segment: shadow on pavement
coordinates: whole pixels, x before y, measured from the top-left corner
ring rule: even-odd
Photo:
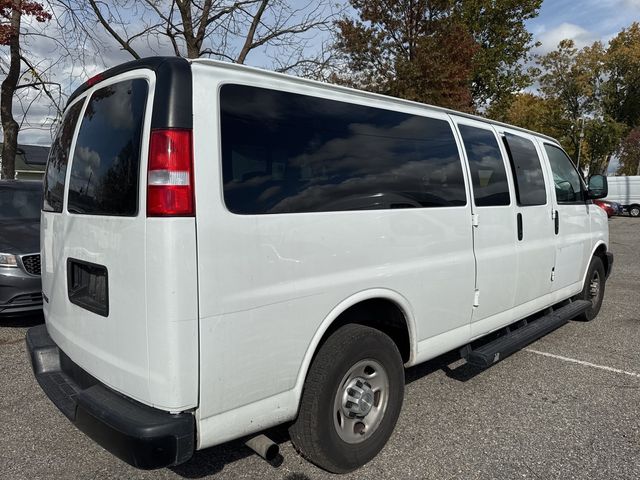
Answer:
[[[23,328],[31,327],[39,324],[44,323],[44,317],[42,311],[36,313],[7,316],[0,316],[0,328],[4,327]]]
[[[194,479],[198,479],[219,473],[223,470],[226,465],[230,464],[256,454],[244,444],[251,436],[236,440],[221,445],[212,447],[195,452],[193,457],[187,463],[169,468],[175,473],[185,478]],[[268,430],[263,433],[273,441],[279,445],[288,442],[290,439],[287,429],[289,425],[282,425]],[[262,460],[275,468],[281,466],[284,460],[283,455],[279,454],[274,460],[269,462]],[[286,477],[286,480],[307,480],[308,476],[301,474],[293,473]]]

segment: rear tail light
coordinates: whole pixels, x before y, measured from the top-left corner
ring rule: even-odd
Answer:
[[[159,129],[151,131],[148,166],[147,189],[147,216],[193,216],[195,212],[193,183],[194,185],[193,170],[192,135],[191,130],[181,129]]]
[[[86,83],[88,87],[91,87],[100,82],[104,79],[104,77],[103,73],[98,73],[87,80]]]

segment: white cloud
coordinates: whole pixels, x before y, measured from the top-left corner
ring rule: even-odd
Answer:
[[[640,10],[640,0],[620,0],[619,2],[622,6],[624,8],[639,10]]]
[[[566,21],[547,31],[544,29],[537,35],[536,40],[540,42],[541,46],[536,49],[536,53],[541,54],[545,54],[555,49],[561,40],[570,39],[574,41],[577,48],[581,48],[590,44],[599,39],[597,35],[578,25]]]

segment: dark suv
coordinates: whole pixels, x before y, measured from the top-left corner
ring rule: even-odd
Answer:
[[[0,317],[39,311],[42,307],[42,301],[40,271],[40,211],[42,199],[42,182],[36,181],[1,180],[0,185]]]

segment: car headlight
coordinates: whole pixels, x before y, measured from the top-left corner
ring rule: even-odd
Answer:
[[[11,254],[0,253],[0,267],[17,267],[17,258],[15,255]]]

